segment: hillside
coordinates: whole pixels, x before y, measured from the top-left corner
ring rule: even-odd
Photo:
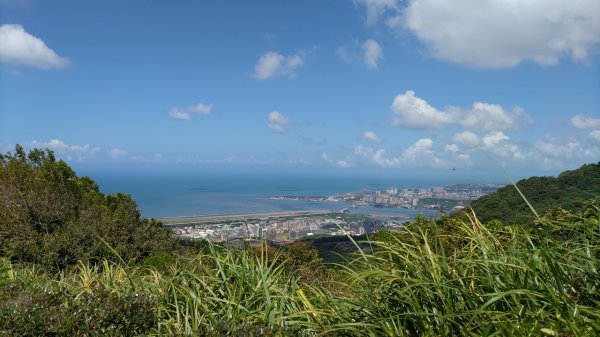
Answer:
[[[595,164],[587,164],[575,170],[562,172],[558,177],[532,177],[520,181],[516,184],[537,212],[541,214],[558,207],[573,211],[581,210],[585,201],[600,195],[600,162]],[[515,224],[530,224],[536,218],[512,184],[498,190],[497,192],[474,201],[470,205],[475,211],[480,220],[484,222],[492,220],[501,220],[506,223]]]
[[[35,149],[27,153],[21,146],[17,145],[14,153],[0,154],[0,255],[8,258],[13,262],[30,263],[49,270],[62,270],[84,261],[114,259],[116,253],[126,261],[140,261],[152,255],[173,251],[176,243],[170,232],[164,229],[158,221],[141,218],[136,202],[128,195],[120,193],[109,195],[101,193],[96,183],[88,177],[79,177],[64,161],[56,159],[52,151]]]
[[[401,231],[381,231],[368,237],[322,237],[275,246],[267,242],[235,248],[204,241],[187,242],[181,247],[157,221],[141,218],[134,200],[125,194],[104,195],[90,178],[80,177],[64,162],[56,159],[51,151],[33,150],[27,153],[18,145],[14,154],[0,154],[0,336],[391,336],[600,336],[600,278],[600,197],[587,201],[579,213],[563,212],[550,219],[555,226],[543,231],[525,226],[498,226],[455,217],[419,218]],[[589,170],[597,173],[598,165],[590,165],[560,177],[590,183]],[[323,259],[333,260],[335,264],[324,263]]]

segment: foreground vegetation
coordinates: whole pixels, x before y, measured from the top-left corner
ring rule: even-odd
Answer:
[[[278,248],[267,244],[235,250],[203,242],[184,247],[136,250],[126,256],[109,232],[98,231],[94,237],[102,255],[90,257],[87,248],[79,248],[83,253],[73,264],[57,265],[24,259],[18,252],[1,247],[3,256],[0,260],[0,336],[126,336],[147,335],[210,336],[269,335],[280,336],[585,336],[600,335],[600,198],[592,198],[576,212],[557,209],[540,217],[535,226],[506,225],[496,220],[482,224],[471,211],[462,217],[420,218],[400,232],[381,232],[357,244],[358,252],[335,265],[325,265],[309,242],[298,242]],[[24,206],[3,195],[0,216],[7,218],[6,207],[18,215]],[[149,238],[159,243],[171,242],[159,228]],[[50,233],[42,232],[35,235],[54,235],[59,242],[61,228]],[[28,200],[30,204],[42,206],[33,193]],[[3,160],[0,173],[5,178],[8,160]],[[3,245],[21,238],[13,233],[10,239],[4,238]],[[0,179],[5,190],[17,186]],[[56,202],[57,210],[68,209],[64,202]],[[2,222],[3,233],[9,233],[11,227]],[[21,217],[21,229],[30,223]],[[68,223],[77,229],[77,220]]]

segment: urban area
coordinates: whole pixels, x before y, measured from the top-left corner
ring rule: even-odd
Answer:
[[[213,241],[226,241],[234,239],[250,240],[289,241],[307,237],[345,235],[360,235],[376,232],[382,229],[396,230],[401,228],[403,222],[411,220],[411,217],[400,214],[378,214],[376,208],[396,208],[452,211],[461,209],[469,202],[498,189],[502,185],[488,184],[463,184],[444,187],[399,189],[392,186],[383,191],[368,191],[354,192],[331,196],[276,196],[271,198],[282,200],[297,200],[331,202],[340,203],[340,212],[319,211],[271,213],[250,215],[215,216],[161,219],[180,239],[205,239]],[[369,212],[354,213],[353,209],[371,207]]]

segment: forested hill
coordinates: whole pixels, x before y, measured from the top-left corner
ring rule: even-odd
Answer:
[[[519,181],[517,185],[527,199],[540,215],[552,209],[559,207],[577,212],[582,208],[585,201],[600,195],[600,162],[595,164],[587,164],[575,170],[562,172],[558,177],[533,177]],[[507,185],[496,192],[472,202],[470,206],[474,209],[479,219],[484,222],[496,219],[511,224],[530,224],[536,218],[513,185]]]

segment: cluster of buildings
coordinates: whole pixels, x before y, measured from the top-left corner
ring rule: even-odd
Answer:
[[[432,201],[431,199],[462,201],[468,201],[475,200],[486,194],[497,189],[500,186],[485,184],[487,185],[478,184],[476,185],[456,185],[448,187],[418,188],[413,188],[399,189],[393,186],[389,187],[384,191],[365,191],[358,193],[348,193],[341,198],[351,203],[353,207],[364,205],[370,205],[376,207],[393,207],[416,208],[428,206]]]
[[[307,216],[291,218],[270,218],[250,219],[246,221],[238,221],[227,223],[195,223],[170,225],[175,234],[183,239],[206,239],[214,241],[225,241],[233,239],[265,239],[271,241],[288,241],[318,235],[361,235],[378,231],[383,228],[396,229],[401,227],[400,222],[392,219],[380,220],[364,218],[366,219],[349,221],[345,214],[333,214],[329,216]]]
[[[343,208],[342,213],[318,214],[297,216],[287,215],[257,218],[226,217],[218,221],[177,224],[168,225],[181,239],[206,239],[216,241],[228,241],[234,239],[252,240],[263,239],[271,241],[288,241],[318,235],[360,235],[377,231],[382,228],[395,229],[401,228],[401,223],[407,219],[401,217],[382,219],[377,219],[363,215],[359,216],[346,213],[349,208]],[[355,192],[333,196],[281,196],[272,198],[279,200],[296,200],[349,203],[350,207],[370,206],[375,207],[390,207],[409,208],[458,209],[470,201],[497,190],[501,185],[487,184],[464,184],[445,187],[399,189],[393,186],[389,187],[384,191],[369,191]]]

